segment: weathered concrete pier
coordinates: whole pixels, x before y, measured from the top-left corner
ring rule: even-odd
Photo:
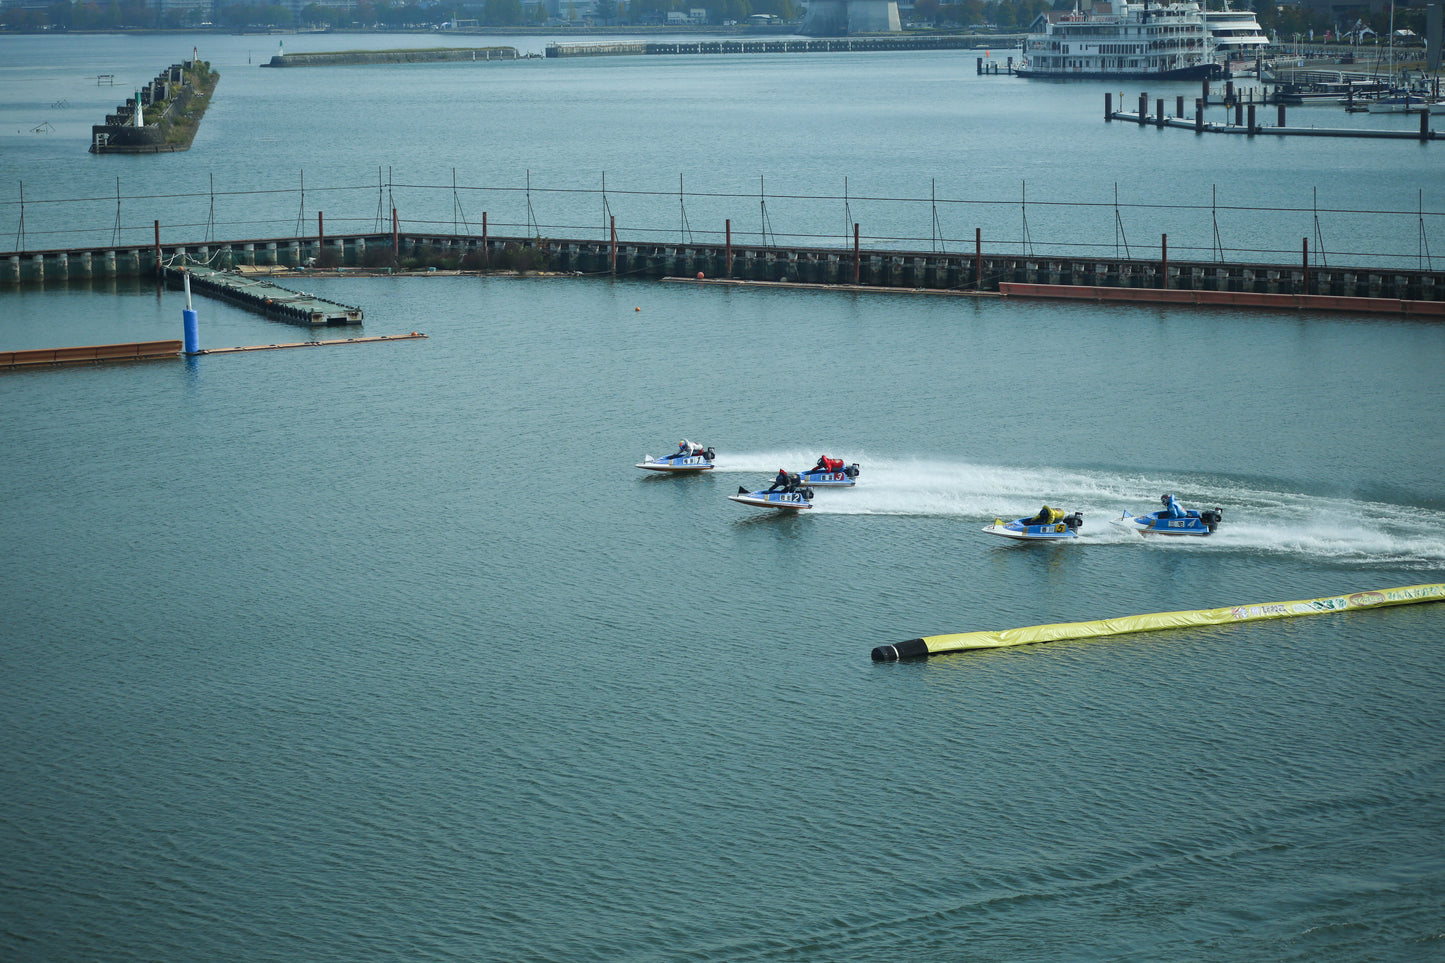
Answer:
[[[108,115],[103,125],[93,125],[90,152],[99,154],[122,153],[156,153],[188,150],[220,76],[205,61],[190,60],[169,67],[118,108],[116,113]]]
[[[401,264],[422,272],[431,267],[482,272],[503,268],[521,252],[533,269],[643,279],[704,278],[928,291],[1009,293],[1006,284],[1135,291],[1134,300],[1180,301],[1172,292],[1213,292],[1234,294],[1233,300],[1208,302],[1286,309],[1362,311],[1361,300],[1392,314],[1445,318],[1445,269],[1312,264],[1307,242],[1294,264],[1175,260],[1161,242],[1161,257],[1045,256],[984,250],[979,235],[971,252],[880,250],[860,247],[805,247],[752,244],[657,242],[395,233],[155,246],[26,252],[0,257],[0,286],[40,285],[120,275],[162,277],[161,264],[172,262],[206,263],[221,271],[252,265],[284,265],[301,272],[312,258],[340,271],[391,273]],[[1245,295],[1309,296],[1309,302],[1268,297],[1253,301]]]
[[[400,64],[454,62],[485,62],[518,60],[520,55],[515,47],[488,47],[440,48],[412,48],[382,51],[344,51],[278,54],[259,66],[271,68],[355,65]]]
[[[1019,38],[985,37],[962,35],[926,36],[914,35],[821,38],[817,39],[714,39],[679,41],[619,41],[555,42],[547,44],[544,55],[548,58],[611,56],[836,52],[1005,49],[1019,46]]]

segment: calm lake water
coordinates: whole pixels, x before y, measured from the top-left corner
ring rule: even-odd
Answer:
[[[0,580],[0,955],[7,960],[1040,960],[1419,961],[1440,957],[1445,901],[1444,607],[1427,605],[874,665],[871,647],[919,635],[1298,598],[1445,580],[1445,499],[1439,494],[1445,343],[1438,325],[1388,319],[705,287],[580,278],[305,278],[304,290],[366,309],[366,324],[320,337],[426,332],[425,340],[0,374],[0,473],[7,535]],[[974,77],[971,56],[653,59],[331,71],[247,70],[266,38],[211,38],[223,83],[192,152],[143,159],[87,155],[88,125],[121,98],[107,87],[53,135],[8,134],[40,99],[5,66],[1,183],[25,180],[27,236],[109,235],[113,218],[29,199],[127,194],[204,191],[207,178],[269,193],[303,169],[316,184],[363,184],[386,164],[425,184],[516,182],[528,170],[555,185],[666,192],[683,171],[698,191],[824,194],[849,182],[880,196],[986,197],[1028,187],[1064,199],[1076,172],[1090,194],[1206,199],[1214,182],[1243,204],[1349,193],[1352,208],[1442,209],[1435,144],[1245,141],[1104,125],[1101,89]],[[0,350],[179,336],[182,295],[127,281],[0,293]],[[1,62],[78,79],[129,64],[142,79],[190,52],[187,38],[0,38]],[[829,452],[863,466],[857,489],[822,493],[806,517],[765,516],[724,496]],[[1164,490],[1225,515],[1216,537],[1160,544],[1113,528],[1108,517],[1152,508]],[[1085,513],[1084,537],[1070,545],[1015,545],[980,533],[996,517],[1034,512],[1041,501]],[[203,347],[266,344],[314,336],[199,298]],[[718,449],[718,470],[700,478],[657,478],[632,466],[686,436]],[[679,198],[618,194],[638,222],[680,220]],[[1403,214],[1385,249],[1413,250],[1419,217]],[[220,236],[253,218],[240,197],[227,197]],[[254,233],[283,222],[282,200],[266,193]],[[686,209],[720,213],[745,200],[685,198]],[[907,223],[908,205],[875,203],[883,223]],[[432,40],[323,38],[340,47]],[[792,207],[769,194],[775,224]]]

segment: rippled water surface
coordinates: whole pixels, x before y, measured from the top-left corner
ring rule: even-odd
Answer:
[[[1424,605],[873,664],[871,647],[921,635],[1290,599],[1445,580],[1445,503],[1438,491],[1445,349],[1438,326],[1390,319],[721,288],[580,278],[306,278],[305,290],[366,308],[366,324],[319,337],[426,332],[422,339],[0,374],[0,475],[7,546],[0,565],[0,952],[6,960],[1102,960],[1417,961],[1439,957],[1444,921],[1441,605]],[[182,295],[124,282],[0,293],[0,350],[178,336]],[[806,517],[765,516],[724,496],[828,452],[862,465],[857,489],[822,492]],[[1107,525],[1109,516],[1150,509],[1167,489],[1193,507],[1223,507],[1224,523],[1211,539],[1153,542]],[[1085,513],[1084,537],[1065,545],[1015,545],[979,531],[996,517],[1034,512],[1041,501]],[[203,347],[266,344],[314,336],[200,300]],[[686,436],[717,448],[718,469],[701,478],[660,478],[632,467]]]

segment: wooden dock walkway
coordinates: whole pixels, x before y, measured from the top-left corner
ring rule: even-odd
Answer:
[[[184,356],[182,340],[170,340],[59,348],[0,352],[0,370],[78,365],[115,361],[151,360],[171,360],[183,357],[227,354],[287,348],[329,346],[363,343],[374,343],[403,340],[427,339],[427,335],[418,331],[402,335],[384,335],[350,338],[209,349],[200,350],[189,356]]]
[[[10,369],[64,365],[89,364],[107,361],[123,361],[169,359],[181,357],[182,341],[178,339],[114,344],[0,352],[0,369]]]
[[[412,332],[404,335],[384,335],[342,339],[336,339],[301,342],[291,342],[239,347],[204,349],[197,352],[198,355],[225,354],[277,349],[326,346],[363,343],[373,343],[402,340],[426,339],[428,335],[418,332]]]
[[[364,315],[361,308],[344,305],[281,287],[266,279],[203,267],[166,268],[166,283],[173,288],[182,288],[185,274],[189,272],[193,291],[230,302],[277,320],[309,325],[341,325],[362,323]]]

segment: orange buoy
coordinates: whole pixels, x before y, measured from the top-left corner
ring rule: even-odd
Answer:
[[[635,312],[640,312],[640,306],[634,308]]]
[[[696,276],[698,280],[704,280],[704,272],[699,271]]]

